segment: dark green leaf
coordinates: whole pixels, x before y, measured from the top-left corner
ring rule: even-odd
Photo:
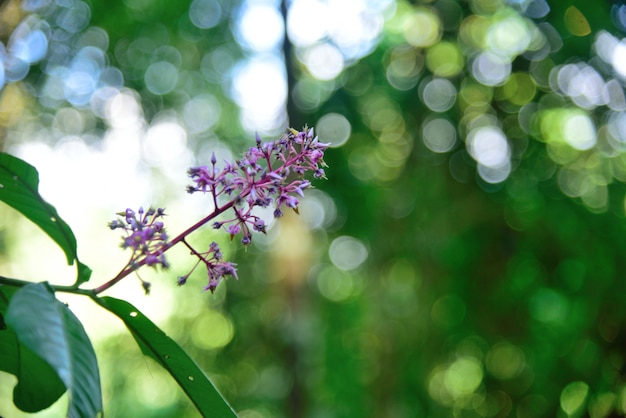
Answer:
[[[104,297],[96,299],[99,304],[119,317],[126,325],[144,353],[153,358],[171,374],[204,417],[236,417],[235,413],[224,398],[220,394],[209,379],[204,373],[176,342],[170,338],[151,321],[128,302],[110,297]]]
[[[66,391],[65,386],[51,366],[30,350],[19,343],[14,332],[9,329],[2,329],[0,333],[0,370],[14,375],[19,379],[14,391],[14,403],[20,409],[26,412],[36,412],[49,407]],[[9,301],[18,288],[14,287],[2,286],[0,290],[0,317],[6,312]]]
[[[15,292],[19,290],[19,287],[12,286],[0,285],[0,314],[5,315],[10,301],[13,296]]]
[[[16,333],[18,341],[47,362],[55,371],[70,393],[70,402],[68,412],[68,417],[96,417],[102,410],[102,401],[98,365],[92,345],[80,322],[67,307],[56,299],[53,292],[47,284],[40,283],[26,285],[15,293],[10,302],[5,318],[7,325]]]
[[[55,371],[49,364],[23,345],[19,343],[14,332],[8,329],[0,331],[0,370],[15,375],[18,379],[18,383],[14,389],[14,404],[23,411],[32,413],[37,412],[49,407],[65,393],[66,388]]]
[[[76,239],[72,231],[65,221],[61,219],[54,207],[46,202],[38,192],[39,176],[36,169],[24,161],[5,153],[0,153],[0,200],[12,207],[37,225],[59,245],[65,254],[68,264],[78,263],[78,284],[89,280],[90,271],[86,266],[78,262]]]
[[[92,271],[88,266],[77,260],[77,278],[76,283],[79,284],[84,283],[88,281],[92,273]]]

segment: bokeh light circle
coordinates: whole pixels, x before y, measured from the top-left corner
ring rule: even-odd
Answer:
[[[481,363],[476,359],[472,357],[461,357],[453,362],[448,369],[445,379],[445,384],[448,389],[455,396],[460,396],[467,395],[478,389],[483,379],[484,372]]]
[[[564,135],[570,145],[577,150],[587,150],[591,148],[596,144],[597,138],[595,127],[588,115],[578,114],[579,115],[574,115],[566,120],[564,126]]]
[[[84,29],[89,23],[91,16],[91,9],[84,1],[72,1],[65,7],[61,8],[56,18],[57,25],[66,31],[72,33],[77,33]]]
[[[319,273],[316,284],[321,295],[334,302],[341,302],[350,298],[358,288],[354,277],[348,272],[337,268],[333,266],[328,266]]]
[[[349,139],[351,132],[351,124],[345,116],[337,113],[328,113],[320,118],[316,126],[317,134],[322,142],[331,144],[331,147],[339,147],[345,144]]]
[[[432,118],[424,123],[422,127],[422,136],[424,144],[432,151],[438,153],[444,153],[453,149],[456,143],[457,135],[455,126],[448,120],[443,118]]]
[[[582,151],[590,149],[595,146],[597,139],[597,135],[595,126],[590,116],[580,109],[575,108],[567,109],[556,108],[546,110],[541,113],[540,120],[540,127],[541,133],[545,141],[554,146],[561,144],[568,144],[572,148],[576,150]],[[609,124],[609,132],[611,128]]]
[[[342,54],[335,46],[325,43],[313,47],[307,52],[304,60],[311,74],[316,78],[320,80],[331,80],[338,76],[344,68],[344,59]]]
[[[191,4],[189,10],[189,17],[192,23],[199,28],[204,29],[208,29],[216,26],[220,22],[222,15],[222,9],[218,0],[194,0]]]
[[[215,97],[207,93],[199,95],[191,99],[184,105],[182,115],[188,130],[192,133],[198,133],[206,131],[218,122],[221,112],[221,106]]]
[[[471,131],[467,139],[467,145],[470,155],[479,163],[487,167],[497,168],[503,166],[509,162],[510,154],[510,148],[507,140],[504,134],[499,128],[491,126],[484,126]]]
[[[442,29],[440,19],[431,9],[423,8],[417,8],[414,13],[408,16],[404,22],[403,29],[403,34],[407,42],[411,45],[418,47],[428,47],[435,44],[441,37]]]
[[[302,47],[312,45],[322,39],[327,33],[327,19],[328,7],[324,2],[317,0],[300,0],[292,2],[287,17],[287,32],[290,40],[294,45]],[[301,24],[305,21],[310,23],[306,25]]]
[[[507,179],[510,174],[512,169],[511,165],[509,161],[497,167],[492,167],[481,164],[478,164],[477,171],[481,178],[486,182],[491,184],[495,184],[500,183]]]
[[[486,361],[487,369],[491,375],[500,380],[507,380],[517,377],[522,371],[525,365],[525,356],[523,351],[519,347],[507,342],[499,342],[492,347],[487,354]]]
[[[250,4],[244,3],[242,14],[237,21],[237,34],[242,44],[253,50],[260,51],[269,51],[278,47],[282,42],[284,31],[284,23],[278,9],[268,4]]]
[[[508,100],[512,103],[519,106],[523,106],[532,101],[536,93],[537,89],[536,85],[529,74],[521,72],[517,72],[512,75],[502,87],[502,98]]]
[[[444,112],[450,109],[456,101],[457,91],[455,87],[448,79],[436,78],[427,82],[420,91],[422,100],[427,107],[433,111],[438,112]]]
[[[431,72],[437,76],[444,77],[453,77],[460,73],[464,65],[464,59],[461,51],[457,44],[446,41],[442,41],[429,48],[426,52],[426,66]]]
[[[306,198],[301,201],[299,206],[301,207],[300,214],[302,218],[307,224],[310,229],[324,229],[330,227],[337,218],[337,208],[333,199],[328,195],[320,190],[316,189],[308,191]]]
[[[524,52],[528,47],[532,39],[528,25],[519,14],[511,11],[511,13],[502,13],[504,17],[496,20],[489,28],[486,35],[486,42],[488,49],[498,55],[505,57],[512,58]]]
[[[158,95],[163,95],[172,91],[176,85],[178,80],[178,72],[176,67],[172,63],[164,61],[160,61],[150,65],[146,71],[144,77],[146,88],[152,93]]]
[[[487,52],[483,52],[475,58],[472,64],[472,73],[479,82],[487,86],[496,86],[501,85],[507,80],[511,73],[511,62],[507,59],[492,53]]]
[[[211,311],[198,317],[193,324],[191,331],[191,338],[195,346],[201,349],[208,350],[220,349],[229,343],[232,339],[234,335],[234,327],[231,319],[221,312]]]
[[[332,262],[335,266],[342,270],[353,270],[360,266],[368,257],[368,251],[364,244],[355,238],[348,236],[341,236],[332,241],[329,247],[329,255]]]

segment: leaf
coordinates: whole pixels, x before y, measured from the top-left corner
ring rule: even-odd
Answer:
[[[144,353],[154,359],[165,368],[189,397],[201,414],[205,417],[236,417],[236,414],[205,374],[174,340],[169,337],[151,321],[128,302],[110,297],[93,298],[99,304],[120,318],[126,325]]]
[[[58,214],[55,208],[44,200],[38,192],[39,176],[35,168],[22,160],[5,153],[0,153],[0,200],[15,209],[38,226],[58,244],[64,252],[69,265],[77,262],[78,275],[77,284],[87,281],[91,272],[88,267],[78,261],[76,238],[68,225]]]
[[[21,410],[27,412],[37,412],[49,407],[63,395],[66,390],[65,386],[51,366],[23,345],[18,342],[16,334],[11,329],[2,329],[0,333],[0,370],[14,375],[18,378],[18,382],[14,389],[14,403]],[[0,289],[0,317],[6,310],[8,301],[18,288],[3,286]]]
[[[70,393],[70,401],[68,409],[68,418],[96,417],[102,410],[102,401],[98,365],[93,347],[80,322],[67,307],[56,299],[51,288],[45,283],[33,283],[25,286],[16,292],[10,301],[5,318],[6,323],[15,333],[19,342],[45,361],[51,366]]]
[[[81,262],[77,260],[77,274],[76,285],[79,285],[88,281],[92,273],[92,271],[88,266]]]
[[[0,335],[0,370],[15,375],[18,379],[18,383],[14,389],[14,403],[21,411],[33,413],[49,407],[61,397],[67,390],[55,371],[49,364],[23,345],[18,342],[16,334],[10,330],[1,330]]]

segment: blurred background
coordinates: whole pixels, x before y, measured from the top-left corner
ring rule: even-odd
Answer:
[[[81,259],[95,271],[89,287],[103,283],[125,265],[127,255],[119,249],[120,238],[105,223],[127,207],[167,207],[167,229],[173,237],[210,210],[210,200],[185,193],[188,166],[206,164],[214,151],[220,160],[236,158],[253,143],[255,133],[273,140],[287,127],[314,126],[322,141],[333,143],[326,155],[328,180],[318,181],[302,203],[299,216],[285,216],[245,252],[221,233],[207,229],[192,236],[199,246],[216,239],[239,268],[239,281],[229,280],[213,295],[201,292],[208,278],[199,269],[182,288],[175,282],[194,262],[183,249],[172,249],[170,272],[141,271],[141,278],[152,283],[152,295],[144,296],[140,281],[130,277],[106,293],[130,301],[180,343],[208,374],[241,417],[611,417],[626,415],[626,256],[626,98],[626,4],[608,1],[484,0],[395,1],[391,0],[192,0],[5,0],[0,7],[0,149],[28,161],[40,170],[41,192],[76,232]],[[141,353],[119,321],[80,298],[59,295],[82,320],[95,344],[102,375],[107,417],[198,417],[197,413],[170,376]],[[63,256],[41,232],[4,205],[0,207],[0,275],[69,285],[74,277]],[[15,378],[0,375],[0,416],[30,417],[14,410],[10,400]],[[59,417],[66,397],[37,417]]]

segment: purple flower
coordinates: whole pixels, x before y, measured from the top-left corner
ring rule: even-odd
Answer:
[[[251,244],[252,238],[253,237],[249,234],[247,234],[243,236],[241,240],[242,245],[246,246]]]
[[[207,290],[212,292],[210,293],[214,293],[214,292],[220,282],[220,277],[210,276],[209,277],[209,281],[207,286],[205,286],[204,290],[207,291]]]
[[[259,232],[266,233],[266,226],[264,220],[260,218],[256,218],[256,219],[253,226],[254,230]]]
[[[213,292],[226,277],[237,277],[235,264],[223,260],[223,254],[218,244],[213,241],[205,251],[197,251],[185,239],[188,234],[208,223],[215,229],[225,229],[232,239],[241,233],[241,243],[246,246],[252,243],[252,231],[266,233],[266,221],[259,216],[255,208],[273,207],[274,218],[283,217],[283,207],[289,207],[297,213],[300,201],[311,186],[311,182],[303,177],[308,174],[314,178],[325,178],[323,154],[329,145],[319,142],[312,129],[305,128],[301,131],[290,129],[277,140],[264,143],[258,134],[255,135],[255,143],[238,161],[226,161],[220,168],[215,153],[211,154],[209,166],[190,167],[187,171],[192,183],[186,188],[189,193],[201,192],[209,195],[213,212],[169,242],[162,219],[165,214],[164,209],[139,208],[137,212],[127,209],[118,215],[123,218],[112,221],[108,224],[111,230],[121,229],[125,230],[122,246],[133,251],[129,265],[138,267],[144,264],[155,267],[159,264],[163,269],[169,266],[164,254],[172,245],[183,242],[198,260],[190,272],[177,278],[178,285],[184,285],[197,265],[205,265],[209,281],[204,289]],[[235,214],[225,220],[214,220],[217,216],[231,210]]]
[[[231,238],[238,234],[241,230],[239,224],[232,224],[228,227],[228,231],[231,236]]]
[[[151,208],[146,212],[142,207],[136,212],[129,208],[117,215],[124,216],[124,220],[119,219],[111,221],[108,226],[112,229],[123,229],[127,237],[123,237],[122,248],[130,248],[133,252],[129,265],[140,265],[144,264],[155,267],[160,264],[162,268],[167,268],[169,265],[163,253],[168,247],[168,243],[163,222],[156,220],[166,215],[163,208],[155,209]]]
[[[214,292],[218,284],[226,278],[226,276],[231,276],[237,278],[235,264],[233,263],[221,261],[222,256],[220,248],[218,244],[214,242],[212,242],[207,253],[199,254],[207,269],[208,283],[203,290],[208,290]],[[185,277],[185,281],[189,274],[189,272]]]
[[[153,254],[147,254],[145,258],[146,262],[146,265],[151,266],[152,266],[156,265],[160,263],[159,257]]]

